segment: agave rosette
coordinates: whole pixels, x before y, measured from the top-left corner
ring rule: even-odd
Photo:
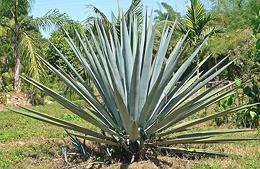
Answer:
[[[83,108],[42,84],[28,77],[22,77],[28,82],[55,99],[59,103],[83,119],[100,129],[100,131],[94,131],[76,124],[69,122],[26,108],[12,111],[73,131],[72,135],[92,141],[116,147],[122,147],[135,153],[145,150],[149,147],[167,148],[171,145],[186,144],[207,144],[250,140],[250,138],[241,139],[224,139],[218,135],[230,133],[250,131],[252,129],[237,129],[215,130],[199,132],[188,132],[189,128],[217,117],[248,108],[257,104],[245,105],[231,108],[227,110],[191,120],[187,118],[222,99],[233,94],[238,87],[232,87],[233,83],[220,88],[216,86],[209,88],[201,93],[201,88],[227,68],[233,61],[226,63],[229,57],[226,57],[207,71],[197,73],[200,68],[210,56],[206,57],[201,63],[187,73],[185,73],[203,46],[206,40],[179,66],[179,60],[185,49],[187,35],[181,38],[167,57],[167,50],[176,24],[169,26],[165,23],[157,52],[153,51],[156,27],[152,17],[145,12],[141,25],[133,13],[126,20],[123,14],[120,24],[120,30],[118,30],[117,23],[114,23],[111,30],[106,30],[100,21],[95,23],[95,33],[90,29],[90,36],[81,35],[75,30],[78,41],[77,45],[67,33],[67,41],[88,76],[90,76],[95,87],[102,99],[98,99],[86,84],[85,80],[76,69],[57,48],[53,46],[70,69],[71,73],[67,73],[60,68],[55,67],[42,58],[38,56],[47,67],[78,94],[89,105],[88,109]],[[182,151],[190,150],[175,147],[170,149]],[[205,153],[205,151],[196,151]]]

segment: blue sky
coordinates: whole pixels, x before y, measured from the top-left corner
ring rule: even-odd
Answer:
[[[32,8],[31,13],[34,17],[42,16],[48,12],[49,11],[54,9],[58,9],[61,13],[66,13],[70,16],[69,17],[75,20],[82,21],[93,14],[88,10],[86,6],[90,4],[91,4],[99,8],[99,9],[107,14],[107,16],[110,16],[112,11],[116,13],[117,11],[117,0],[35,0],[35,1]],[[166,2],[172,6],[179,12],[184,13],[188,0],[143,0],[145,6],[149,9],[158,9],[159,7],[159,3],[162,2]],[[128,8],[131,2],[131,0],[120,0],[120,6],[123,10]],[[43,36],[47,37],[49,36],[49,32],[43,32]]]
[[[68,14],[72,19],[75,19],[80,21],[84,20],[87,16],[91,15],[90,11],[88,11],[86,7],[89,3],[97,7],[103,11],[107,14],[110,15],[111,11],[117,12],[117,0],[35,0],[33,7],[31,12],[33,16],[41,16],[45,14],[47,12],[52,9],[57,9]],[[187,2],[187,0],[143,0],[145,5],[147,7],[155,9],[159,7],[158,3],[162,2],[166,2],[173,6],[176,10],[182,13],[185,11],[185,7]],[[131,0],[120,0],[120,7],[124,9],[126,9],[129,7]]]

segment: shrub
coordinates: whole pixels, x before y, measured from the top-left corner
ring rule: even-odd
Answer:
[[[206,72],[196,73],[209,57],[206,58],[194,68],[184,78],[183,76],[200,50],[205,45],[206,39],[179,68],[177,65],[178,61],[185,49],[187,35],[179,40],[169,57],[165,56],[175,25],[169,27],[165,25],[161,38],[157,54],[153,55],[153,46],[156,24],[153,23],[153,19],[145,14],[141,26],[134,14],[130,13],[128,24],[123,15],[120,25],[120,30],[116,28],[117,23],[113,23],[112,30],[107,30],[103,27],[102,22],[95,22],[96,35],[90,29],[91,39],[86,36],[82,37],[75,31],[81,46],[80,50],[70,36],[65,37],[85,71],[91,78],[98,92],[99,98],[88,87],[85,80],[58,49],[53,46],[72,72],[68,74],[60,68],[55,67],[39,56],[45,65],[71,88],[76,91],[89,106],[86,110],[51,89],[28,77],[23,77],[23,79],[54,98],[58,102],[81,118],[100,129],[101,131],[94,131],[82,126],[29,109],[13,110],[18,113],[27,116],[73,131],[71,135],[95,142],[107,145],[113,154],[122,154],[129,159],[137,160],[146,154],[148,150],[169,149],[188,152],[189,149],[177,148],[178,144],[201,144],[222,143],[247,140],[255,140],[250,138],[232,138],[224,139],[217,136],[223,134],[250,131],[250,129],[238,129],[216,130],[197,132],[189,132],[190,127],[227,114],[251,107],[258,103],[235,107],[206,116],[193,119],[188,118],[206,107],[215,103],[233,94],[238,87],[230,88],[233,83],[218,89],[216,85],[199,94],[199,90],[234,62],[224,64],[228,57],[226,57]],[[193,152],[210,154],[212,152],[191,150]],[[172,145],[177,147],[168,147]]]
[[[7,91],[11,91],[13,87],[13,80],[12,73],[8,72],[4,72],[4,74],[3,72],[1,76],[0,85],[1,89],[0,90]]]

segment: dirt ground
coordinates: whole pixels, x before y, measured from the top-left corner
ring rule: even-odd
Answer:
[[[168,157],[158,156],[158,158],[145,161],[136,162],[131,164],[124,164],[119,162],[114,164],[107,165],[102,162],[94,162],[88,161],[80,163],[74,164],[66,164],[63,159],[62,157],[47,160],[43,160],[39,161],[32,158],[29,158],[22,163],[14,166],[14,168],[18,169],[23,168],[44,168],[55,169],[59,168],[68,169],[120,169],[172,169],[178,169],[182,167],[184,167],[190,163],[192,163],[190,161],[185,159],[174,157]]]

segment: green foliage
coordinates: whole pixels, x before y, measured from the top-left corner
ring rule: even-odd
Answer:
[[[255,33],[259,28],[259,15],[257,18],[260,8],[260,0],[241,0],[243,1],[235,0],[226,1],[220,0],[211,0],[212,4],[210,10],[206,10],[205,5],[207,1],[192,0],[189,4],[185,15],[177,20],[181,23],[179,28],[184,35],[189,30],[190,36],[189,34],[191,48],[201,43],[205,37],[210,37],[208,45],[201,51],[201,56],[197,59],[197,63],[212,53],[215,59],[209,59],[204,67],[199,71],[206,71],[224,57],[228,55],[231,56],[229,60],[236,59],[235,63],[226,70],[223,74],[218,77],[218,80],[226,79],[234,81],[237,78],[245,79],[250,74],[259,74],[259,63],[257,60],[259,53],[256,49],[256,43],[260,36]],[[167,18],[163,16],[171,16],[172,10],[165,10],[165,12],[157,12],[157,20],[162,21]],[[190,50],[186,51],[188,56],[194,50],[190,48]],[[169,18],[170,22],[175,20],[170,17]],[[176,44],[176,41],[172,40],[172,44]],[[158,30],[161,30],[160,26]],[[253,34],[254,38],[251,38]]]
[[[218,106],[217,110],[218,109],[219,111],[219,109],[223,111],[224,110],[228,109],[232,107],[234,103],[234,96],[232,95],[233,96],[229,96],[219,101]],[[230,117],[231,119],[230,115],[224,115],[224,116],[216,118],[215,120],[214,118],[214,122],[215,122],[217,126],[219,126],[223,124],[228,124],[226,123],[230,122]]]
[[[95,6],[90,4],[91,5],[87,5],[87,9],[94,12],[95,14],[95,16],[91,16],[85,19],[84,24],[86,27],[92,29],[93,33],[97,33],[96,27],[95,26],[95,22],[102,22],[103,25],[106,30],[112,30],[112,21],[114,25],[116,23],[117,23],[116,27],[118,30],[119,33],[120,25],[120,17],[121,19],[122,15],[125,15],[126,19],[126,21],[128,24],[130,19],[129,17],[130,15],[129,14],[133,12],[134,12],[137,18],[139,23],[141,23],[143,18],[143,1],[141,0],[132,0],[130,5],[128,9],[126,10],[125,14],[121,13],[120,0],[118,0],[117,2],[118,8],[117,15],[116,17],[114,13],[113,12],[111,16],[112,16],[111,21],[107,18],[110,18],[106,16],[104,12],[103,12]]]
[[[187,36],[180,39],[168,58],[166,58],[166,52],[175,26],[165,26],[157,53],[153,55],[153,47],[156,25],[152,24],[154,20],[145,13],[142,26],[138,23],[138,19],[134,17],[134,13],[130,13],[130,24],[126,24],[126,20],[123,14],[120,26],[120,38],[116,29],[116,23],[113,23],[113,30],[111,34],[104,29],[102,23],[96,21],[97,36],[90,29],[91,37],[83,36],[76,31],[76,42],[67,34],[66,39],[85,71],[90,76],[101,99],[97,99],[96,95],[88,87],[85,80],[77,70],[59,50],[55,48],[70,70],[69,74],[57,66],[53,66],[43,58],[39,57],[47,67],[72,89],[90,106],[85,109],[72,102],[46,86],[28,77],[23,77],[26,81],[52,97],[58,102],[78,116],[101,130],[100,132],[51,116],[26,108],[19,110],[12,110],[17,113],[76,132],[70,135],[107,145],[117,153],[124,153],[129,160],[134,159],[138,160],[150,148],[168,149],[168,145],[189,144],[206,144],[250,140],[255,140],[250,138],[240,139],[223,139],[217,135],[222,134],[250,131],[246,129],[209,131],[193,133],[180,133],[190,127],[224,115],[251,107],[256,104],[235,107],[207,116],[188,121],[187,118],[214,103],[233,94],[236,88],[229,89],[233,84],[227,85],[220,89],[213,87],[201,93],[197,93],[201,88],[227,68],[232,62],[225,63],[227,57],[222,60],[208,71],[196,75],[197,70],[204,64],[209,57],[205,59],[187,75],[184,74],[205,43],[201,44],[181,66],[177,66],[178,61],[183,52]],[[91,45],[89,39],[93,41],[95,45]],[[215,153],[203,151],[204,153],[213,154]],[[184,150],[176,148],[179,152]],[[172,134],[177,134],[171,139]]]
[[[41,93],[42,94],[37,93],[33,93],[32,95],[31,93],[30,102],[32,105],[44,105],[45,103],[44,99],[44,95]]]
[[[227,76],[231,79],[242,78],[242,79],[246,78],[249,74],[259,74],[259,63],[257,64],[256,60],[255,41],[257,40],[254,33],[257,28],[257,23],[259,20],[256,16],[260,8],[260,0],[232,0],[228,1],[218,0],[212,0],[213,4],[212,15],[214,15],[215,21],[211,24],[218,25],[223,28],[223,33],[216,37],[211,39],[211,45],[207,48],[209,53],[213,53],[220,57],[224,56],[228,54],[233,58],[237,59],[234,66],[228,69]],[[254,38],[251,38],[253,34]]]
[[[63,119],[66,120],[70,121],[73,120],[78,120],[81,118],[79,116],[71,114],[64,114]]]
[[[12,84],[13,86],[13,77],[11,72],[4,72],[6,73],[2,73],[0,81],[0,91],[11,91],[13,87]]]
[[[164,9],[159,9],[155,10],[156,16],[155,15],[155,20],[158,22],[167,20],[172,21],[177,20],[175,19],[180,19],[181,17],[180,13],[177,12],[173,9],[174,8],[165,2],[163,2],[160,4],[163,8]],[[165,13],[164,11],[165,9]]]
[[[254,27],[253,28],[254,36],[256,40],[256,46],[255,44],[256,51],[255,56],[255,60],[258,64],[255,65],[258,66],[258,70],[259,70],[260,56],[260,7],[259,10],[256,14],[256,16],[253,20],[252,18],[252,23]]]
[[[228,96],[230,97],[227,97],[219,102],[219,107],[223,108],[221,109],[226,109],[231,107],[233,104],[233,96]]]
[[[56,31],[53,31],[49,40],[55,45],[57,49],[67,56],[68,60],[73,63],[77,62],[76,61],[76,59],[75,55],[69,45],[66,41],[64,37],[65,35],[61,28]],[[66,71],[68,71],[68,67],[60,57],[58,53],[56,51],[51,44],[49,44],[46,51],[46,60],[48,60],[52,65],[56,65],[60,67]]]
[[[32,6],[32,0],[11,0],[13,1],[5,0],[1,0],[0,13],[0,27],[5,32],[3,36],[7,39],[8,45],[4,49],[8,48],[10,50],[14,53],[8,52],[12,57],[8,56],[11,61],[13,67],[14,73],[14,89],[17,93],[21,90],[20,83],[20,76],[21,72],[22,72],[40,81],[40,76],[43,80],[45,73],[45,71],[36,56],[37,54],[41,54],[43,53],[41,44],[43,43],[40,33],[40,29],[44,29],[48,28],[53,25],[58,26],[69,19],[63,14],[60,14],[56,11],[50,12],[42,17],[38,17],[34,18],[29,16],[29,12]]]
[[[57,127],[40,122],[33,119],[29,119],[25,117],[17,116],[18,115],[8,111],[6,112],[2,112],[1,110],[0,115],[0,141],[3,145],[3,143],[13,142],[21,140],[23,141],[26,140],[30,140],[30,138],[33,140],[38,140],[36,139],[40,137],[49,138],[53,138],[62,137],[66,136],[66,134],[62,128],[57,128]],[[59,118],[63,118],[65,114],[69,114],[74,115],[66,109],[65,109],[60,105],[56,103],[52,103],[54,104],[50,104],[42,106],[34,106],[34,109]],[[79,123],[84,126],[89,126],[92,130],[96,130],[96,128],[94,128],[83,120],[81,119],[71,119],[70,123],[71,122],[75,123]]]
[[[246,110],[241,112],[239,117],[237,119],[237,123],[244,127],[246,127],[257,128],[259,125],[260,111],[260,107],[259,105]],[[258,78],[254,78],[256,79],[253,79],[252,84],[251,86],[248,85],[243,88],[243,93],[249,97],[249,103],[256,103],[260,102],[260,93],[259,82]]]
[[[181,31],[185,34],[185,33],[189,32],[189,36],[191,44],[196,46],[196,45],[200,43],[206,38],[213,35],[214,34],[219,32],[220,31],[213,26],[210,26],[209,24],[213,19],[213,18],[209,12],[207,12],[204,6],[200,1],[201,0],[190,0],[190,3],[188,7],[187,8],[187,12],[186,14],[184,23],[182,23],[179,27]]]
[[[51,36],[48,40],[52,42],[47,45],[45,50],[46,60],[57,68],[61,69],[66,72],[69,73],[70,70],[68,65],[64,61],[57,52],[56,50],[59,50],[62,54],[66,56],[68,61],[77,69],[83,78],[85,78],[88,86],[93,90],[92,82],[90,80],[89,76],[84,73],[84,69],[83,68],[79,63],[75,54],[71,48],[69,43],[67,42],[65,37],[67,32],[71,37],[76,37],[75,29],[77,29],[82,35],[86,31],[84,27],[80,23],[76,22],[73,22],[63,25],[63,27],[58,29],[58,30],[52,32]],[[64,92],[65,96],[73,100],[76,100],[80,98],[75,94],[75,92],[66,86],[56,78],[52,77],[51,76],[50,82],[46,83],[44,83],[48,85],[53,84],[57,86],[52,86],[53,88],[58,90]],[[79,46],[79,43],[75,45]]]

